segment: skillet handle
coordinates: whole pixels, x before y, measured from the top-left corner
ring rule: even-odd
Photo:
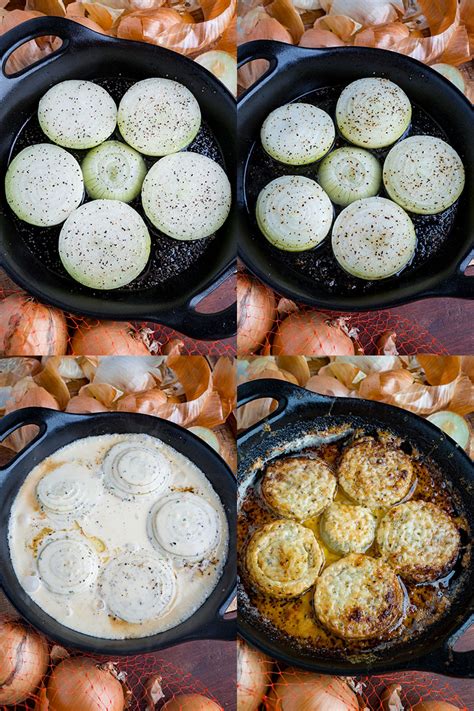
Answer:
[[[2,60],[0,78],[14,84],[16,79],[35,72],[39,68],[49,64],[69,50],[73,50],[75,46],[89,42],[108,41],[105,36],[89,29],[80,24],[64,18],[56,17],[38,17],[22,23],[6,33],[0,36],[0,56]],[[4,72],[7,62],[12,53],[26,42],[43,36],[56,36],[63,40],[61,47],[21,71],[11,74]]]
[[[205,632],[206,639],[209,639],[225,641],[235,641],[237,634],[237,615],[235,611],[223,614],[219,613],[218,617],[209,625],[206,627]]]
[[[453,647],[456,642],[474,623],[474,613],[471,613],[469,618],[455,634],[451,637],[440,647],[433,650],[420,660],[421,663],[416,665],[416,670],[425,670],[431,672],[459,678],[474,679],[474,650],[464,651],[454,651]]]
[[[237,407],[240,407],[257,399],[270,398],[277,401],[277,408],[265,418],[265,423],[270,424],[280,419],[283,415],[288,414],[301,405],[305,405],[309,403],[320,404],[325,403],[330,407],[333,402],[333,398],[318,394],[288,382],[275,379],[260,379],[246,382],[238,387],[237,398]],[[262,425],[260,421],[239,433],[239,442],[243,441]]]
[[[435,294],[438,296],[445,296],[469,299],[474,299],[474,276],[467,276],[464,273],[470,262],[474,260],[474,247],[456,270],[454,274],[443,283],[440,288],[440,293]]]
[[[236,301],[219,312],[207,313],[196,311],[196,307],[200,302],[228,279],[236,273],[236,264],[231,264],[214,283],[204,291],[193,298],[183,310],[178,309],[162,314],[150,314],[142,316],[144,320],[155,322],[174,329],[183,334],[194,339],[210,341],[231,338],[237,333],[237,318]]]
[[[287,44],[282,42],[266,40],[256,40],[242,44],[238,48],[238,68],[241,68],[248,63],[258,59],[264,59],[268,61],[270,65],[266,72],[252,85],[242,94],[239,100],[245,96],[248,92],[258,86],[261,87],[277,72],[290,56]]]

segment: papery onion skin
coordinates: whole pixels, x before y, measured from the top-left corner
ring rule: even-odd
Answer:
[[[36,633],[15,622],[0,622],[0,705],[20,703],[26,699],[38,686],[47,669],[49,661],[48,645],[45,640]]]
[[[24,294],[13,294],[0,301],[0,356],[63,355],[67,352],[68,335],[66,319],[64,313],[58,309],[41,304],[32,298]]]
[[[223,711],[222,707],[211,699],[199,694],[178,695],[166,702],[162,708],[162,711]]]
[[[271,711],[359,711],[359,704],[357,696],[341,678],[305,672],[289,668],[280,675],[278,681],[272,690],[266,703],[266,710]]]
[[[257,711],[263,699],[269,684],[272,668],[272,663],[270,659],[238,638],[237,657],[237,711]]]
[[[47,696],[49,703],[49,711],[122,711],[125,707],[125,700],[122,685],[111,672],[99,667],[94,660],[86,657],[69,657],[55,667],[48,681],[47,688]]]
[[[460,711],[459,707],[453,705],[447,702],[439,701],[426,701],[418,704],[414,707],[412,707],[412,711]]]
[[[276,315],[276,300],[272,291],[253,277],[240,271],[237,276],[237,321],[238,333],[237,340],[239,356],[251,355],[257,352],[262,346],[267,335],[271,331]]]
[[[72,341],[72,353],[76,355],[151,355],[149,350],[140,336],[133,329],[129,322],[103,321],[96,324],[89,324],[77,330]]]
[[[272,355],[323,355],[327,356],[336,355],[354,355],[354,343],[347,334],[338,326],[331,323],[327,316],[316,311],[309,310],[291,314],[279,324],[274,337],[272,347]]]

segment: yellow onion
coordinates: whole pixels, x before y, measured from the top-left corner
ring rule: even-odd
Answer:
[[[151,355],[141,335],[134,330],[130,323],[113,321],[104,321],[96,324],[89,323],[76,331],[72,341],[72,352],[76,355]]]
[[[354,355],[354,345],[351,339],[337,322],[331,322],[326,315],[312,310],[292,313],[279,324],[273,340],[272,355],[323,355],[327,356],[334,355]]]
[[[24,294],[13,294],[0,301],[0,355],[9,356],[54,355],[64,355],[67,350],[68,336],[66,320],[64,313],[58,309],[41,304],[32,298]]]
[[[237,319],[238,329],[237,344],[239,356],[251,355],[257,352],[263,344],[266,336],[271,331],[276,315],[276,300],[272,291],[253,277],[240,271],[237,276]]]
[[[85,657],[69,657],[58,664],[54,669],[48,681],[46,691],[48,703],[48,711],[122,711],[125,707],[125,698],[122,684],[113,673],[111,665],[100,666],[92,659]]]
[[[413,711],[459,711],[459,707],[453,705],[447,702],[439,701],[425,701],[427,702],[422,702],[413,707]]]
[[[358,698],[345,681],[340,678],[300,671],[292,669],[287,669],[282,673],[272,691],[267,702],[267,711],[359,711]]]
[[[238,641],[237,674],[237,711],[257,711],[262,701],[270,681],[272,663],[270,659],[260,652],[254,649],[239,639]]]
[[[46,641],[36,633],[15,622],[0,622],[0,705],[6,705],[19,703],[25,700],[38,686],[47,669],[49,661],[48,647]]]
[[[161,711],[223,711],[222,707],[211,699],[199,694],[189,694],[185,695],[178,695],[164,704]]]

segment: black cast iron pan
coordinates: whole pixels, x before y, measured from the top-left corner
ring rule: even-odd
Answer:
[[[235,505],[235,479],[229,468],[216,452],[196,436],[175,424],[159,418],[137,414],[102,413],[91,415],[75,415],[42,408],[25,408],[13,412],[0,420],[0,441],[20,427],[31,424],[39,426],[39,434],[7,465],[0,468],[0,584],[8,598],[25,619],[52,639],[76,649],[104,654],[121,655],[141,654],[166,648],[186,641],[198,639],[218,639],[231,640],[235,638],[235,619],[224,619],[224,614],[235,593],[236,561],[235,539],[231,536],[236,524]],[[188,458],[204,472],[220,498],[226,513],[230,534],[228,558],[217,586],[206,601],[189,619],[172,629],[149,637],[121,640],[99,639],[70,629],[58,623],[33,602],[19,584],[11,562],[8,543],[8,522],[12,503],[25,478],[34,466],[58,449],[80,438],[113,433],[142,433],[158,437]]]
[[[378,402],[359,399],[321,396],[283,381],[269,380],[256,380],[244,384],[238,388],[238,406],[263,397],[276,399],[278,408],[262,421],[241,434],[238,441],[239,467],[238,479],[239,489],[243,495],[246,485],[254,478],[256,465],[260,468],[266,460],[281,452],[281,446],[301,440],[302,436],[343,424],[360,427],[367,431],[376,430],[389,431],[400,437],[428,457],[441,468],[446,480],[460,497],[463,513],[467,518],[470,531],[474,530],[474,466],[469,458],[452,439],[426,420],[404,410]],[[400,670],[422,670],[460,677],[474,677],[474,652],[455,653],[453,646],[458,638],[474,621],[474,568],[470,551],[470,561],[463,565],[462,581],[447,613],[437,622],[411,641],[396,645],[391,645],[379,652],[361,652],[353,662],[339,657],[324,658],[313,653],[301,651],[284,640],[276,640],[246,605],[239,605],[238,632],[249,642],[267,654],[287,664],[319,672],[345,675],[379,673]]]
[[[130,85],[146,77],[161,76],[176,80],[187,86],[199,101],[203,117],[203,126],[189,149],[205,154],[221,163],[232,182],[235,173],[236,139],[235,100],[221,82],[195,62],[177,53],[148,44],[117,39],[94,32],[77,23],[60,18],[44,17],[26,22],[0,37],[0,124],[2,128],[0,138],[0,242],[1,264],[15,281],[36,297],[71,312],[104,319],[156,321],[198,339],[215,340],[232,336],[236,329],[235,303],[217,313],[203,313],[196,310],[198,303],[234,271],[236,245],[236,229],[234,212],[214,237],[192,242],[180,242],[162,235],[148,222],[152,243],[152,253],[145,271],[131,285],[119,290],[95,291],[82,286],[69,277],[60,263],[57,248],[58,228],[32,228],[14,217],[5,202],[3,180],[10,157],[28,144],[47,141],[35,119],[38,101],[51,86],[63,80],[78,78],[97,80],[110,91],[117,103]],[[64,41],[58,50],[19,73],[7,75],[5,69],[8,58],[14,50],[33,38],[52,35]],[[139,198],[131,205],[141,211]],[[80,160],[84,156],[83,150],[75,155]]]
[[[469,201],[474,184],[473,110],[466,97],[450,82],[434,70],[404,55],[379,49],[356,47],[309,49],[272,41],[254,41],[239,47],[239,66],[260,58],[270,63],[267,73],[242,95],[238,103],[238,135],[239,147],[237,189],[239,229],[239,255],[250,270],[277,291],[296,301],[327,309],[347,311],[361,311],[390,307],[417,299],[447,296],[468,298],[474,296],[474,281],[462,273],[474,254],[474,202]],[[258,193],[267,183],[280,175],[299,172],[315,179],[317,170],[314,165],[295,171],[294,167],[283,166],[267,156],[260,145],[259,134],[263,121],[273,109],[297,99],[312,102],[334,115],[336,101],[342,89],[356,79],[373,76],[389,78],[403,88],[413,105],[412,133],[427,133],[444,139],[454,147],[463,161],[466,173],[466,188],[457,204],[438,216],[412,216],[418,236],[417,252],[411,264],[396,277],[370,282],[351,277],[340,268],[332,255],[329,236],[314,250],[293,254],[273,248],[261,234],[255,221],[255,204]],[[377,156],[382,160],[388,151],[381,151]],[[338,137],[335,145],[342,145],[342,139]]]

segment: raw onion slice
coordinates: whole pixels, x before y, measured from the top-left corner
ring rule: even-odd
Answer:
[[[59,254],[64,267],[71,277],[85,286],[96,289],[115,289],[130,283],[142,272],[148,261],[150,250],[150,237],[144,221],[136,211],[124,202],[113,200],[96,200],[84,204],[71,214],[63,226],[59,238]]]
[[[332,152],[324,158],[320,165],[318,173],[318,182],[334,203],[345,207],[356,200],[375,196],[379,191],[382,178],[382,170],[379,162],[376,157],[364,149],[352,147],[342,147]]]
[[[217,547],[220,536],[220,524],[218,515],[214,508],[202,497],[193,493],[186,492],[168,496],[158,501],[150,512],[149,527],[152,538],[166,554],[194,561],[201,560]]]
[[[342,268],[351,274],[362,279],[373,280],[386,278],[400,272],[412,259],[416,246],[416,234],[412,221],[402,208],[385,198],[373,197],[353,202],[340,213],[334,224],[332,236],[332,245],[335,257]]]
[[[465,418],[458,414],[452,411],[439,411],[426,418],[451,437],[458,445],[464,449],[467,449],[470,441],[471,433],[469,425]]]
[[[458,199],[464,189],[465,177],[463,164],[457,152],[446,142],[436,137],[423,135],[410,137],[402,141],[392,148],[386,157],[383,168],[383,179],[387,192],[392,199],[408,211],[419,214],[436,214],[448,208]]]
[[[406,94],[399,86],[387,79],[375,77],[356,80],[347,86],[342,92],[338,100],[336,108],[336,119],[339,130],[343,137],[355,145],[367,148],[381,148],[391,145],[405,133],[410,124],[412,111],[410,102]]]
[[[116,495],[122,498],[130,498],[161,492],[168,484],[171,477],[171,468],[169,462],[159,450],[139,442],[130,442],[124,441],[116,444],[109,449],[103,461],[104,483]]]
[[[180,240],[192,240],[201,239],[214,233],[223,225],[229,213],[231,204],[231,187],[228,177],[219,164],[207,157],[193,152],[184,152],[178,154],[166,156],[155,163],[146,176],[142,189],[142,203],[146,214],[154,226],[170,237]]]
[[[139,195],[147,170],[145,162],[141,155],[131,147],[119,141],[107,141],[88,152],[82,163],[82,171],[87,194],[93,199],[105,199],[118,200],[129,203]]]
[[[447,79],[453,83],[460,91],[464,93],[466,88],[464,78],[461,72],[455,67],[451,65],[442,63],[440,63],[431,65],[431,68],[435,70],[442,75]]]
[[[39,574],[44,585],[53,592],[63,595],[77,593],[91,585],[98,573],[98,563],[96,554],[92,548],[82,539],[60,534],[56,538],[50,537],[46,540],[39,553],[37,564]]]
[[[98,145],[104,141],[114,132],[117,121],[117,107],[109,93],[102,87],[92,82],[84,80],[68,80],[57,84],[47,91],[40,101],[38,108],[38,118],[42,131],[55,143],[66,148],[79,149],[87,149]]]
[[[101,496],[102,489],[98,480],[93,478],[89,469],[75,462],[73,467],[67,464],[63,464],[42,478],[37,485],[36,492],[38,500],[44,512],[51,517],[79,518],[89,513]]]
[[[237,93],[237,63],[235,58],[227,52],[219,50],[212,50],[202,54],[196,58],[196,62],[208,70],[221,81],[235,97]]]
[[[302,176],[282,176],[270,182],[259,194],[256,207],[256,218],[261,231],[269,242],[279,249],[294,252],[307,250],[319,244],[326,236],[330,229],[333,217],[333,207],[329,198],[321,186],[312,179]]]
[[[8,168],[5,179],[5,189],[6,199],[11,209],[21,220],[36,226],[53,226],[62,223],[80,204],[84,195],[84,187],[82,174],[79,164],[72,155],[60,147],[47,143],[43,143],[30,146],[24,149],[13,159]]]
[[[284,105],[271,112],[264,122],[260,133],[262,145],[265,151],[276,160],[285,164],[294,165],[304,165],[318,160],[328,152],[334,143],[335,135],[335,128],[331,117],[324,111],[310,104],[299,102]]]
[[[163,156],[177,152],[189,145],[198,133],[201,123],[201,113],[199,103],[189,89],[176,81],[162,78],[150,78],[136,83],[125,93],[120,102],[118,110],[118,125],[122,136],[127,143],[140,152],[150,156]]]
[[[176,596],[176,576],[170,563],[156,555],[143,550],[123,553],[108,564],[101,575],[99,581],[99,588],[100,594],[112,615],[129,623],[138,624],[163,616],[171,606]]]

